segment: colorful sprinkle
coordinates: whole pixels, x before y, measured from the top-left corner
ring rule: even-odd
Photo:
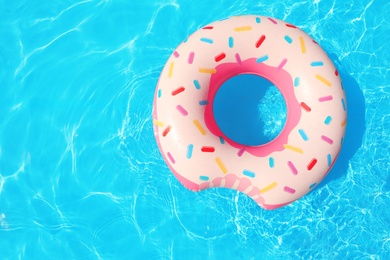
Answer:
[[[321,61],[315,61],[311,62],[310,66],[314,67],[318,66],[322,66],[325,64]]]
[[[162,133],[163,138],[164,137],[170,132],[171,128],[170,124],[169,126],[166,127]]]
[[[294,87],[298,87],[300,83],[300,78],[298,77],[297,76],[294,80]]]
[[[291,161],[287,161],[289,162],[287,164],[291,171],[292,171],[293,175],[297,175],[298,173],[298,171],[294,165]]]
[[[274,158],[272,157],[270,157],[269,160],[269,166],[270,168],[274,168],[275,164]]]
[[[312,168],[316,165],[317,161],[316,157],[315,159],[314,157],[309,163],[307,166],[307,168],[309,171],[313,169]]]
[[[266,38],[266,37],[263,33],[263,36],[262,34],[258,40],[257,40],[255,45],[257,49],[258,48],[259,48]]]
[[[177,58],[180,56],[178,52],[176,51],[174,51],[173,55],[176,59]]]
[[[277,71],[280,71],[284,66],[287,62],[287,60],[285,57],[278,66],[277,69]]]
[[[293,194],[297,191],[296,190],[290,187],[286,186],[285,186],[283,190],[288,193]]]
[[[197,90],[201,89],[201,88],[200,84],[198,80],[194,80],[193,83],[196,89],[199,89]]]
[[[233,37],[229,37],[228,42],[229,47],[232,48],[234,47],[234,38]]]
[[[223,52],[214,57],[214,59],[217,63],[218,62],[222,60],[226,57],[226,54]]]
[[[219,138],[220,139],[220,143],[223,144],[225,143],[225,141],[221,135]]]
[[[298,131],[304,141],[308,141],[309,139],[307,135],[303,129],[299,129]]]
[[[192,158],[193,148],[193,144],[189,144],[187,148],[187,159],[191,159]]]
[[[331,95],[327,96],[320,97],[319,100],[318,98],[319,102],[324,102],[333,100],[333,96]]]
[[[174,96],[184,91],[186,89],[182,86],[176,89],[171,92],[172,96]]]
[[[301,52],[302,54],[306,53],[306,49],[304,40],[302,36],[300,36],[299,39],[300,40]]]
[[[257,58],[256,61],[258,63],[264,62],[264,61],[268,60],[269,56],[268,58],[268,55],[264,55],[264,56]]]
[[[215,161],[223,173],[226,174],[228,172],[226,168],[219,157],[218,156],[215,160]]]
[[[324,122],[327,126],[328,125],[331,123],[332,119],[332,117],[331,116],[327,116]]]
[[[193,122],[196,127],[202,135],[206,135],[206,132],[202,126],[199,122],[198,120],[193,120]]]
[[[209,177],[207,176],[201,176],[203,175],[199,176],[199,179],[203,181],[208,181],[209,179]]]
[[[182,105],[177,105],[176,108],[183,116],[187,116],[188,115],[188,111],[181,106]]]
[[[327,155],[327,159],[328,167],[330,167],[331,166],[332,160],[331,154],[329,154]]]
[[[302,102],[300,104],[303,109],[307,112],[310,112],[311,110],[311,109],[306,103]]]
[[[157,93],[158,98],[161,98],[162,94],[162,90],[160,88]]]
[[[341,99],[343,109],[345,112],[346,108],[344,98]]]
[[[211,44],[213,44],[213,40],[210,38],[206,38],[202,37],[204,38],[200,38],[200,41]]]
[[[261,21],[260,17],[256,17],[256,23],[260,23]]]
[[[200,73],[204,73],[215,74],[217,72],[216,69],[204,68],[200,68],[199,71]]]
[[[164,125],[164,123],[162,122],[157,120],[153,120],[153,123],[158,126],[161,127],[165,126]]]
[[[329,144],[333,144],[333,140],[330,138],[324,135],[322,135],[321,138],[322,140]]]
[[[260,190],[260,194],[266,193],[267,192],[271,190],[277,186],[277,182],[274,182],[272,183]]]
[[[174,65],[174,62],[171,62],[169,69],[168,76],[170,79],[172,77]]]
[[[242,63],[239,53],[236,53],[235,56],[236,60],[238,64],[239,65],[243,64]]]
[[[208,105],[209,104],[208,100],[201,100],[200,99],[199,104],[203,106],[204,105]]]
[[[335,72],[335,76],[338,76],[339,74],[338,70],[336,68]]]
[[[347,120],[345,119],[341,124],[341,125],[343,128],[346,124]]]
[[[188,61],[187,59],[188,64],[192,64],[194,59],[195,53],[194,52],[190,52],[189,54]]]
[[[243,174],[251,178],[253,178],[257,175],[252,171],[250,171],[245,169],[243,172]]]
[[[318,45],[318,43],[314,40],[312,40],[312,42]]]
[[[314,187],[318,184],[316,183],[317,182],[313,183],[309,186],[309,189],[315,188]]]
[[[245,151],[245,148],[241,148],[237,153],[237,154],[240,158]]]
[[[202,152],[215,152],[215,147],[211,146],[202,146],[201,149]]]
[[[331,82],[330,82],[322,76],[318,74],[316,74],[315,77],[317,79],[329,87],[331,87]]]
[[[201,29],[213,29],[213,26],[206,26]]]
[[[303,154],[303,150],[297,147],[286,144],[282,145],[284,146],[284,148],[298,153]]]
[[[239,32],[252,30],[252,27],[250,26],[241,26],[243,27],[238,27],[234,28],[234,31]]]
[[[168,152],[167,151],[167,155],[170,160],[173,164],[175,164],[175,160],[172,155]]]
[[[277,21],[271,18],[268,18],[268,21],[269,19],[272,23],[277,24]]]
[[[287,43],[291,44],[293,41],[293,39],[289,36],[287,34],[284,38]]]
[[[297,28],[297,27],[291,24],[284,24],[288,27],[293,28]]]

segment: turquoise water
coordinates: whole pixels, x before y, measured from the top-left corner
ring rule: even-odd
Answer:
[[[264,1],[137,1],[91,0],[79,1],[25,0],[10,1],[0,0],[0,259],[282,259],[390,259],[390,253],[390,105],[390,51],[390,4],[384,0],[360,1],[338,0],[294,1],[276,1],[271,4]],[[286,207],[273,211],[262,210],[254,201],[239,193],[224,189],[194,193],[183,188],[170,172],[159,153],[153,136],[151,112],[154,90],[163,65],[176,46],[192,32],[210,22],[230,16],[250,13],[275,17],[300,26],[323,46],[339,69],[347,95],[349,108],[349,121],[343,150],[335,166],[321,185],[302,199]]]

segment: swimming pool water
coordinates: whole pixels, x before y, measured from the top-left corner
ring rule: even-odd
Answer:
[[[156,1],[94,0],[74,1],[28,0],[10,1],[0,0],[0,259],[7,259],[311,259],[390,259],[390,148],[390,51],[390,2],[383,0],[367,0],[263,1],[201,1],[167,0]],[[176,46],[192,32],[204,25],[218,19],[241,14],[267,15],[286,20],[300,27],[320,43],[338,67],[347,94],[349,113],[347,132],[340,158],[325,180],[312,192],[295,203],[274,211],[264,211],[245,195],[225,189],[217,189],[194,193],[183,188],[170,172],[159,153],[153,135],[151,112],[154,90],[163,65]]]

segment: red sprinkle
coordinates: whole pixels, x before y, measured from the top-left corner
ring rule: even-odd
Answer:
[[[307,168],[309,171],[313,169],[312,168],[316,165],[317,161],[316,157],[315,159],[314,157],[307,166]]]
[[[259,48],[262,43],[263,43],[266,38],[266,37],[267,36],[263,35],[257,40],[256,44],[256,48]]]
[[[226,57],[226,54],[223,52],[214,57],[214,59],[217,63],[218,62],[222,60]]]
[[[291,24],[286,24],[287,27],[296,28],[297,28],[297,27]]]
[[[339,75],[338,70],[335,70],[335,75],[338,76]]]
[[[302,102],[300,104],[303,109],[308,112],[312,111],[311,110],[311,109],[306,103]]]
[[[168,134],[171,129],[171,126],[170,125],[166,127],[163,132],[162,135],[164,137]]]
[[[203,27],[202,29],[213,29],[213,26],[205,26],[207,27]]]
[[[176,89],[171,92],[172,96],[174,96],[184,91],[186,89],[182,86]]]
[[[211,146],[202,146],[201,149],[202,152],[214,152],[215,150],[215,148]]]

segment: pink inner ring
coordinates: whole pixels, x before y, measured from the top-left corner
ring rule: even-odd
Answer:
[[[264,157],[275,151],[282,151],[287,143],[289,134],[299,122],[301,117],[301,109],[294,93],[294,88],[292,78],[289,73],[282,68],[268,66],[263,63],[258,63],[255,58],[251,58],[239,63],[226,63],[219,65],[215,68],[217,72],[211,76],[209,85],[208,98],[209,104],[205,109],[205,122],[209,130],[216,136],[221,136],[231,145],[241,150],[242,149],[251,154],[258,157]],[[240,74],[250,74],[248,73],[260,76],[272,82],[280,91],[285,99],[287,110],[287,117],[285,125],[279,136],[270,142],[259,146],[249,146],[240,144],[228,138],[219,128],[215,120],[212,108],[213,108],[214,98],[221,85],[227,80]]]

